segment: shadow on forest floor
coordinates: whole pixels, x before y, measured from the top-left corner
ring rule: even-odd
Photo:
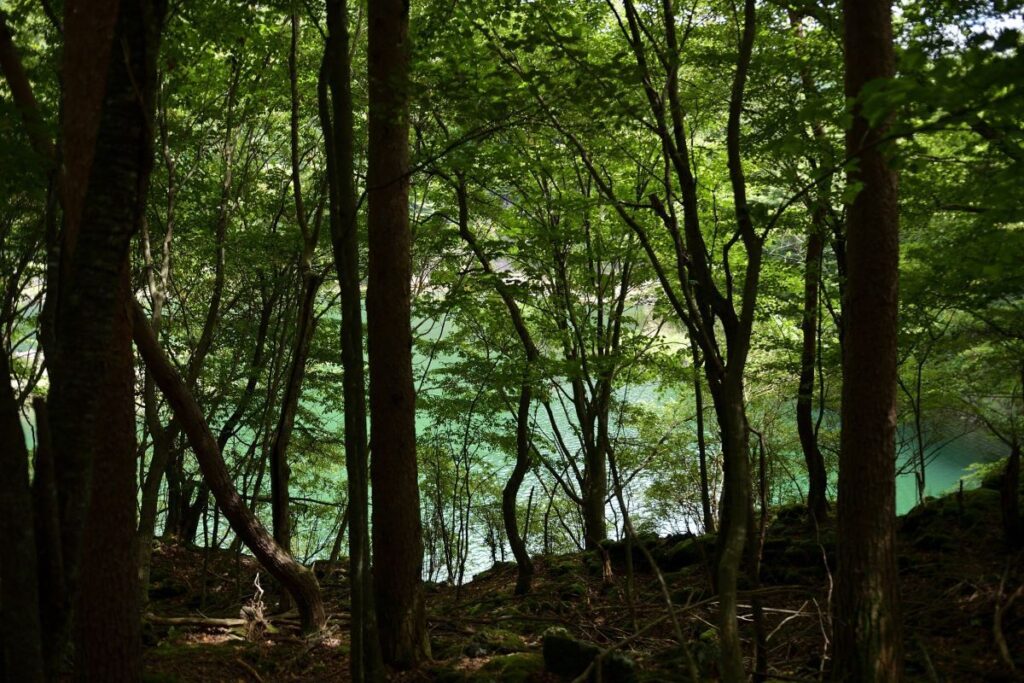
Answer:
[[[428,616],[434,663],[394,678],[399,681],[565,681],[548,670],[566,664],[552,658],[573,656],[541,644],[546,631],[551,642],[582,643],[583,654],[618,645],[643,628],[614,658],[621,666],[606,668],[603,681],[685,681],[686,670],[656,577],[635,547],[636,587],[632,610],[626,592],[624,543],[607,544],[616,577],[611,585],[602,582],[600,561],[593,555],[538,556],[533,593],[525,597],[514,597],[515,566],[502,563],[478,575],[460,591],[448,586],[427,585]],[[899,561],[908,681],[1015,681],[997,646],[996,614],[1000,611],[1002,636],[1019,672],[1024,665],[1024,598],[1005,609],[1008,595],[1024,582],[1021,555],[1007,555],[1000,536],[998,492],[983,488],[926,502],[899,520]],[[238,610],[251,598],[257,566],[251,558],[220,551],[210,555],[203,603],[203,550],[161,545],[155,552],[150,610],[164,618],[226,617],[239,623],[146,624],[147,682],[342,681],[348,680],[347,585],[342,571],[321,579],[330,616],[328,632],[313,642],[299,637],[296,622],[285,618],[253,641],[245,637]],[[746,637],[753,639],[750,597],[759,597],[765,610],[769,680],[821,680],[829,644],[830,574],[826,567],[834,568],[834,531],[828,525],[815,533],[800,509],[788,508],[776,513],[764,541],[761,587],[740,596]],[[664,575],[692,655],[704,680],[716,680],[715,602],[709,588],[707,563],[714,539],[677,536],[645,541]],[[542,651],[548,649],[548,669]]]

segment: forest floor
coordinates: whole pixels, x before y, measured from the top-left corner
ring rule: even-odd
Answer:
[[[702,680],[716,681],[717,636],[714,625],[717,605],[710,590],[707,562],[713,547],[711,539],[680,536],[648,540],[647,546],[665,578],[665,591],[638,548],[634,548],[635,591],[628,597],[624,544],[607,546],[615,578],[605,583],[597,554],[537,556],[534,589],[527,597],[514,597],[515,566],[500,563],[461,588],[427,585],[427,606],[433,663],[395,677],[395,681],[489,681],[536,682],[570,680],[549,671],[574,664],[555,645],[583,641],[624,655],[608,656],[603,681],[686,681],[687,665],[664,599],[666,591]],[[898,544],[907,680],[951,682],[1017,680],[1024,665],[1024,565],[1021,554],[1007,554],[1000,535],[998,492],[984,488],[929,501],[900,519]],[[151,683],[344,681],[348,679],[347,586],[341,571],[321,578],[330,617],[327,632],[313,641],[300,638],[295,620],[274,620],[274,631],[248,636],[241,625],[176,625],[148,622],[145,630],[147,680]],[[830,650],[831,567],[835,567],[833,529],[812,530],[799,509],[783,509],[774,517],[765,536],[760,587],[745,586],[740,600],[749,654],[754,636],[752,603],[760,602],[763,611],[769,681],[822,680]],[[252,600],[257,567],[252,558],[223,551],[209,554],[203,600],[204,551],[161,544],[155,551],[150,612],[161,617],[239,617],[239,609]],[[552,643],[546,669],[542,642],[546,632]]]

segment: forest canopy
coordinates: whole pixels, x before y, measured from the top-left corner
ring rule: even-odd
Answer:
[[[1024,16],[1020,2],[972,0],[661,0],[312,0],[302,1],[5,0],[0,18],[0,682],[184,680],[476,680],[1012,680],[1024,667],[1024,578],[1020,467],[1024,422]]]

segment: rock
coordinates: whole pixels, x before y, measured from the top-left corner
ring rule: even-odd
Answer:
[[[947,533],[932,531],[926,531],[912,541],[915,547],[922,550],[939,552],[956,549],[957,545],[956,541]]]
[[[552,628],[545,632],[543,638],[543,657],[545,668],[550,672],[570,679],[580,676],[602,652],[601,648],[594,644],[574,638],[563,628]],[[637,671],[635,661],[619,652],[612,652],[604,656],[601,666],[601,680],[605,683],[635,683],[637,679]]]
[[[572,601],[578,600],[587,596],[587,587],[584,583],[576,581],[566,584],[560,587],[558,591],[559,598],[563,600]]]
[[[515,562],[499,562],[494,563],[489,569],[474,575],[471,580],[476,581],[504,573],[508,573],[514,571],[516,567]]]
[[[487,629],[473,635],[470,641],[463,650],[464,655],[471,657],[478,657],[495,654],[506,654],[522,652],[526,649],[525,645],[521,637],[514,633],[498,629]]]
[[[662,557],[656,559],[659,563],[660,569],[665,572],[674,572],[688,566],[695,565],[713,557],[714,553],[715,535],[706,535],[698,537],[689,537],[678,541],[667,550],[663,552]]]
[[[518,653],[497,657],[491,660],[467,679],[476,683],[527,683],[539,679],[543,672],[544,666],[544,659],[539,653]]]

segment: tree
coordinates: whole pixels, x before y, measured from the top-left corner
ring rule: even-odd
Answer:
[[[155,381],[169,402],[199,461],[205,480],[235,532],[252,551],[259,561],[287,590],[297,606],[304,631],[311,633],[320,630],[327,621],[317,581],[311,571],[297,563],[275,540],[245,504],[235,488],[221,454],[221,446],[213,436],[199,407],[184,381],[164,354],[142,308],[134,303],[134,341]]]
[[[870,120],[862,99],[866,85],[877,79],[890,78],[894,73],[894,53],[889,0],[847,1],[843,5],[846,96],[855,99],[853,123],[847,132],[846,149],[855,166],[848,173],[848,182],[859,190],[847,214],[847,278],[844,311],[842,422],[837,513],[838,561],[835,618],[835,676],[842,681],[899,681],[902,673],[902,642],[898,605],[895,547],[895,456],[899,249],[897,180],[889,162],[884,141],[890,119]]]
[[[380,678],[380,652],[370,568],[370,539],[367,460],[366,389],[364,365],[361,278],[354,153],[355,142],[348,4],[346,0],[330,0],[327,4],[327,35],[319,84],[319,112],[327,155],[326,160],[330,200],[329,225],[341,301],[340,339],[343,380],[346,468],[349,505],[349,573],[351,588],[351,674],[356,683]]]
[[[76,602],[76,671],[83,680],[131,681],[141,677],[141,647],[135,547],[135,426],[129,245],[143,215],[151,165],[156,62],[165,8],[164,2],[67,3],[65,8],[63,81],[64,111],[61,139],[65,169],[62,191],[64,215],[59,282],[51,282],[49,296],[57,296],[56,353],[48,359],[51,387],[49,399],[58,468],[65,584]]]
[[[397,668],[411,668],[429,655],[421,577],[423,552],[416,454],[415,397],[412,372],[412,344],[410,314],[411,246],[408,199],[409,183],[408,119],[409,76],[408,3],[404,0],[390,0],[370,3],[368,16],[369,70],[368,224],[369,240],[367,302],[367,338],[369,361],[371,444],[371,478],[374,494],[373,518],[374,586],[383,661]]]

